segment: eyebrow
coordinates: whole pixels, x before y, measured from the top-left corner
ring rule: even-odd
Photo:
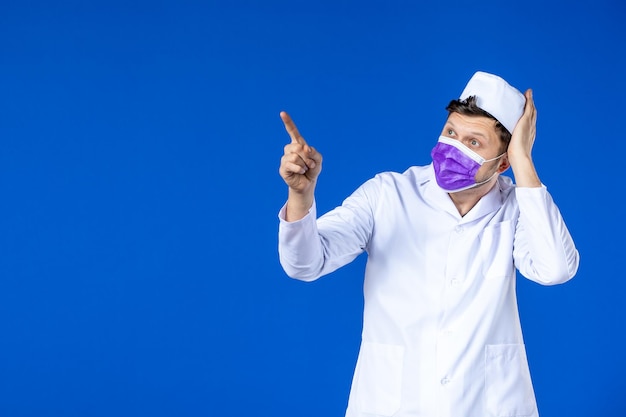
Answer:
[[[486,140],[488,140],[490,139],[481,132],[477,131],[469,131],[470,134],[474,136],[478,136]],[[450,125],[454,128],[456,129],[456,127],[452,121],[448,120],[446,121],[446,125]]]

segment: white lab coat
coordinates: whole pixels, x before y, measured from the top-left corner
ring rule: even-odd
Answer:
[[[410,168],[403,173],[383,173],[366,182],[338,207],[318,219],[314,205],[306,217],[296,222],[285,222],[283,208],[279,216],[279,251],[281,264],[289,276],[306,281],[314,280],[350,262],[365,250],[368,254],[364,285],[364,314],[362,340],[346,413],[347,417],[395,416],[400,417],[436,417],[538,416],[520,324],[515,289],[516,267],[525,277],[544,285],[563,283],[573,277],[578,268],[579,256],[559,211],[545,188],[515,188],[510,178],[501,176],[492,190],[462,218],[448,195],[436,185],[432,165]]]

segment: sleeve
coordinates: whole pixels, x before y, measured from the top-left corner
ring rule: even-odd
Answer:
[[[563,283],[571,279],[576,274],[579,264],[579,254],[558,208],[554,202],[546,187],[542,185],[542,187],[534,188],[519,187],[515,189],[515,194],[519,207],[520,213],[516,231],[515,245],[513,254],[517,268],[523,276],[543,285],[553,285]]]
[[[360,187],[339,206],[320,217],[316,220],[316,205],[315,201],[307,216],[297,221],[287,222],[284,216],[286,205],[281,208],[279,215],[278,247],[280,263],[288,276],[304,281],[312,281],[324,276],[349,263],[366,250],[367,245],[372,233],[374,205],[380,191],[380,181],[376,179],[371,179]]]

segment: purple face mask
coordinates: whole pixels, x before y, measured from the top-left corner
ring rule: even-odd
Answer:
[[[488,182],[493,176],[484,181],[477,183],[475,179],[476,174],[480,167],[486,162],[492,161],[502,157],[504,153],[492,159],[485,159],[458,141],[441,135],[437,144],[431,152],[436,179],[439,186],[444,190],[448,192],[456,192],[465,190]]]

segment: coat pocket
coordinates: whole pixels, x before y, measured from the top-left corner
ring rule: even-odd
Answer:
[[[383,416],[391,416],[399,410],[401,403],[402,375],[404,358],[404,347],[402,346],[363,342],[361,348],[355,372],[353,392],[356,407],[360,412]]]
[[[524,345],[520,344],[508,344],[504,345],[486,345],[485,356],[486,389],[485,393],[486,407],[489,417],[512,417],[537,416],[536,403],[526,356]]]

